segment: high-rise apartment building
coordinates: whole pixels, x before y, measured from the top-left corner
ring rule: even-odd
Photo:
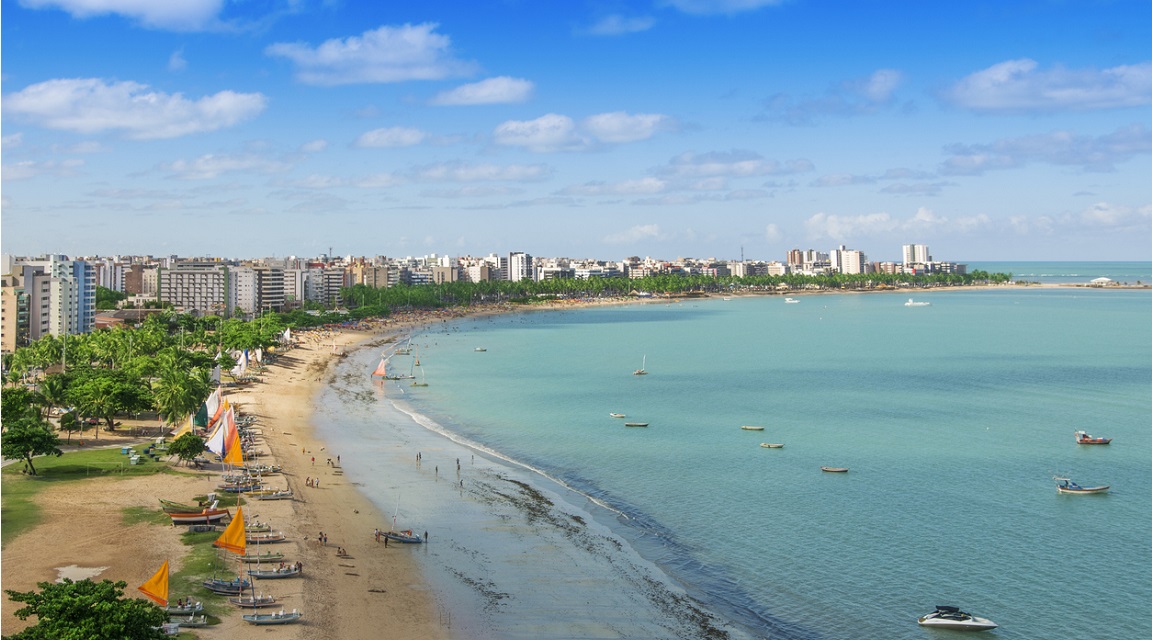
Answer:
[[[5,286],[12,289],[7,295],[8,302],[20,306],[26,303],[26,317],[16,321],[16,335],[26,336],[28,341],[38,340],[46,335],[58,336],[91,332],[95,323],[95,271],[92,264],[81,260],[71,260],[62,255],[50,255],[38,258],[21,258],[6,260],[4,264],[12,264],[9,275],[16,277],[5,281]]]
[[[177,308],[194,315],[214,315],[231,316],[236,307],[236,290],[228,266],[218,262],[177,262],[171,268],[158,268],[158,299],[163,302],[168,302]]]
[[[919,244],[906,244],[902,246],[902,256],[904,265],[924,264],[931,263],[932,259],[927,245]]]
[[[507,266],[508,272],[508,280],[518,282],[524,279],[534,279],[533,259],[531,255],[523,252],[514,252],[509,254]]]

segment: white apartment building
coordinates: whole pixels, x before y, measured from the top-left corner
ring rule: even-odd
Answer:
[[[96,280],[95,271],[91,263],[80,260],[70,260],[64,255],[50,255],[33,259],[21,258],[5,260],[5,264],[11,264],[11,275],[18,276],[27,305],[27,316],[22,321],[28,339],[33,341],[49,334],[56,336],[91,332],[95,323],[95,296]]]
[[[534,279],[534,272],[533,257],[527,253],[521,252],[514,252],[509,254],[507,264],[508,280],[518,282],[524,279]]]
[[[860,274],[867,273],[868,266],[866,256],[862,251],[852,250],[848,250],[842,245],[830,253],[830,260],[833,271],[845,274]]]
[[[186,312],[195,315],[214,315],[231,316],[236,307],[236,292],[229,269],[226,265],[214,262],[185,262],[176,264],[170,268],[159,268],[157,273],[158,289],[158,299]]]
[[[932,262],[932,258],[927,245],[919,244],[906,244],[902,246],[902,256],[904,265],[925,264]]]

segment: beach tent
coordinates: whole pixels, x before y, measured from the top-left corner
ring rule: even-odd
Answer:
[[[1111,284],[1113,281],[1112,279],[1105,277],[1100,277],[1092,280],[1091,284],[1099,286]]]

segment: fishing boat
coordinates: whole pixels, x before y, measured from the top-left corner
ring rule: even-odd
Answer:
[[[256,595],[252,596],[242,596],[229,598],[228,602],[241,608],[257,609],[258,608],[265,608],[277,606],[277,600],[275,596],[269,595]]]
[[[755,431],[763,431],[765,427],[761,426],[748,425],[744,425],[740,427],[742,430]]]
[[[206,503],[197,505],[190,505],[163,499],[159,499],[162,506],[162,510],[166,513],[170,514],[191,513],[200,513],[206,508],[215,508],[216,502],[212,500],[211,504]]]
[[[217,594],[239,596],[244,588],[251,588],[252,582],[249,580],[238,578],[230,580],[226,580],[215,578],[203,581],[202,584],[205,588]]]
[[[482,347],[476,347],[474,351],[477,352],[486,352],[487,350],[486,348]]]
[[[280,567],[264,569],[257,568],[248,570],[248,575],[255,579],[273,579],[297,577],[302,575],[302,568],[300,564],[288,564],[280,563]]]
[[[244,467],[244,471],[253,476],[257,476],[263,474],[271,474],[278,473],[282,471],[281,465],[269,465],[262,464],[258,465],[251,465]]]
[[[615,418],[625,418],[626,416],[625,414],[621,413],[609,413],[610,417]]]
[[[647,422],[626,422],[624,426],[629,427],[646,427],[650,424]]]
[[[289,614],[282,610],[278,612],[269,614],[249,614],[241,616],[244,621],[254,625],[274,625],[294,623],[298,621],[303,615],[294,609]]]
[[[196,615],[191,615],[185,618],[181,617],[174,619],[170,618],[170,622],[177,624],[182,628],[199,628],[209,626],[205,615],[195,616]]]
[[[419,534],[415,533],[411,530],[404,530],[399,532],[393,531],[381,532],[381,535],[391,540],[402,543],[413,544],[423,543],[424,539]]]
[[[820,467],[821,471],[831,473],[845,473],[849,471],[849,469],[844,467],[837,467],[824,466]]]
[[[164,608],[165,612],[170,616],[191,615],[201,612],[204,609],[202,603],[198,601],[191,601],[190,598],[188,602],[182,602],[176,605],[170,604]]]
[[[1106,493],[1109,489],[1111,485],[1104,485],[1089,487],[1082,486],[1068,478],[1064,477],[1053,477],[1057,482],[1057,493],[1078,495],[1087,494],[1099,494]]]
[[[259,500],[272,500],[293,499],[293,493],[291,489],[285,489],[281,490],[257,493],[254,497]]]
[[[799,300],[790,297],[786,297],[784,301],[785,301],[786,304],[795,304],[799,302]]]
[[[909,307],[917,307],[930,306],[931,302],[921,301],[915,301],[910,297],[904,304],[904,306]]]
[[[244,563],[277,562],[284,560],[285,554],[278,552],[264,552],[266,553],[248,554],[240,556],[240,561]]]
[[[286,535],[282,532],[270,532],[266,533],[262,533],[246,534],[245,539],[247,544],[262,544],[284,542],[286,541]]]
[[[764,448],[769,448],[774,449],[783,448],[784,445],[781,443],[761,443],[760,446]]]
[[[648,373],[646,370],[646,354],[642,360],[642,367],[634,371],[632,375],[647,375]]]
[[[168,513],[173,525],[210,524],[219,522],[231,516],[229,509],[218,509],[204,508],[196,513]]]
[[[373,377],[387,377],[387,358],[382,357],[379,363],[371,375]]]
[[[925,615],[918,618],[918,624],[925,627],[969,631],[983,631],[997,628],[997,624],[985,618],[977,617],[965,612],[961,611],[957,607],[951,606],[937,605],[936,611]]]
[[[1112,438],[1096,437],[1092,436],[1081,430],[1075,432],[1076,440],[1078,444],[1087,445],[1106,445],[1111,442]]]

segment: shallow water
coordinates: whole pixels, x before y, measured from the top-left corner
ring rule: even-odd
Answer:
[[[483,318],[435,327],[415,338],[427,387],[367,381],[380,349],[369,349],[346,359],[317,416],[321,436],[342,452],[346,473],[403,526],[430,530],[432,543],[412,550],[419,555],[451,627],[463,637],[701,637],[713,626],[733,637],[824,638],[922,638],[914,619],[939,604],[954,604],[999,622],[998,638],[1152,638],[1152,625],[1122,612],[1142,610],[1152,593],[1143,563],[1152,555],[1148,422],[1152,389],[1152,294],[1136,291],[1006,289],[916,293],[932,306],[906,308],[900,295],[819,295],[788,306],[776,297],[634,305]],[[1060,496],[1053,490],[1055,473],[1114,486],[1107,496]],[[1116,438],[1108,447],[1077,446],[1071,433],[1079,428]],[[685,612],[685,592],[716,617],[702,626]],[[648,428],[626,428],[608,412],[651,423]],[[848,474],[820,473],[821,465],[850,467]],[[630,376],[645,356],[649,376]],[[786,443],[782,450],[758,447],[763,441]],[[764,425],[763,432],[743,431],[744,424]]]

